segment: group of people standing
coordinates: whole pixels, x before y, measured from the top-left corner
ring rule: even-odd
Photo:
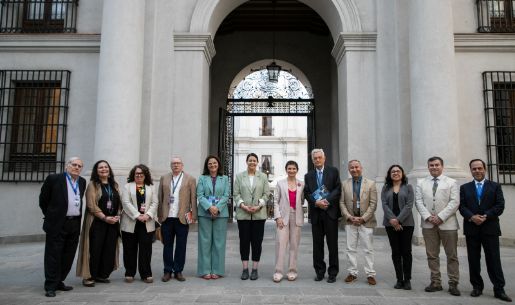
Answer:
[[[493,284],[495,298],[509,302],[513,301],[504,291],[505,282],[500,259],[499,244],[500,229],[499,218],[504,209],[504,200],[501,185],[486,179],[486,163],[479,159],[470,160],[469,167],[474,180],[458,188],[457,181],[443,174],[444,162],[442,158],[434,156],[427,160],[429,176],[417,180],[416,190],[409,184],[403,168],[399,165],[389,166],[381,193],[381,200],[384,213],[383,224],[386,230],[392,251],[392,259],[397,280],[393,288],[411,290],[412,250],[412,238],[415,224],[412,209],[414,204],[421,217],[422,234],[424,239],[430,276],[430,284],[423,289],[427,292],[443,291],[440,269],[439,246],[443,245],[447,257],[448,291],[451,295],[459,296],[459,265],[457,251],[459,223],[455,214],[459,211],[464,219],[464,232],[466,239],[470,278],[473,289],[470,295],[475,298],[483,294],[484,283],[480,274],[481,247],[483,247],[489,277]],[[349,272],[343,281],[350,283],[356,281],[358,276],[357,261],[358,246],[362,249],[365,263],[364,269],[368,284],[376,285],[374,265],[373,230],[376,226],[375,212],[377,207],[377,189],[374,181],[361,176],[363,169],[360,160],[352,160],[347,163],[350,177],[341,183],[337,168],[325,165],[325,155],[321,149],[314,149],[311,154],[315,169],[306,174],[304,193],[309,205],[309,216],[312,225],[313,245],[313,263],[316,274],[315,281],[323,280],[327,270],[329,284],[335,282],[339,268],[338,261],[338,217],[342,216],[345,222],[346,240],[346,250]],[[329,265],[326,269],[324,259],[324,237],[329,251]]]
[[[80,175],[83,165],[79,158],[72,158],[66,163],[66,172],[48,176],[41,189],[40,206],[44,214],[45,248],[45,296],[54,297],[57,290],[67,291],[74,288],[63,283],[70,270],[80,237],[77,276],[83,277],[83,285],[91,287],[98,283],[108,283],[110,274],[118,267],[118,238],[121,232],[126,282],[133,283],[137,268],[144,283],[153,283],[151,266],[152,244],[156,228],[161,226],[164,266],[161,281],[166,282],[173,278],[185,282],[183,273],[189,224],[198,220],[198,250],[197,275],[207,281],[225,276],[225,254],[230,188],[229,178],[223,174],[221,163],[218,157],[210,155],[205,160],[202,174],[198,180],[184,172],[182,160],[175,156],[171,161],[171,172],[161,177],[159,187],[155,191],[149,168],[141,164],[133,167],[123,188],[118,187],[108,161],[100,160],[93,167],[89,184]],[[473,297],[481,296],[484,286],[480,273],[481,245],[485,252],[488,274],[494,285],[494,297],[511,302],[504,290],[505,283],[499,255],[500,217],[504,209],[504,200],[500,184],[485,179],[486,165],[482,160],[474,159],[469,164],[474,181],[461,186],[459,195],[457,181],[443,174],[443,160],[436,156],[428,160],[429,176],[417,181],[416,190],[409,184],[403,168],[399,165],[389,166],[380,196],[384,213],[383,221],[392,250],[392,259],[397,280],[393,288],[410,290],[412,262],[411,243],[415,224],[412,209],[414,204],[422,217],[421,223],[431,280],[425,291],[430,292],[442,290],[439,260],[440,243],[444,245],[447,261],[450,294],[458,296],[459,270],[457,251],[458,210],[463,214]],[[358,279],[357,250],[363,250],[365,263],[364,270],[369,285],[377,285],[374,266],[373,231],[377,224],[375,216],[378,197],[375,182],[362,176],[363,169],[360,160],[350,160],[347,165],[351,177],[341,182],[338,169],[325,164],[325,154],[321,148],[310,152],[314,168],[306,174],[303,181],[297,178],[298,164],[289,160],[284,167],[288,177],[278,181],[274,196],[274,218],[276,222],[276,263],[272,281],[279,282],[285,277],[292,282],[298,277],[297,258],[303,221],[303,201],[307,201],[313,239],[313,264],[316,282],[323,280],[327,271],[327,282],[334,283],[339,271],[338,244],[338,220],[343,217],[345,224],[348,273],[343,282],[352,283]],[[240,238],[241,280],[257,280],[266,218],[266,205],[270,192],[267,176],[257,170],[258,156],[252,152],[246,157],[247,170],[237,175],[234,182],[233,199]],[[86,210],[81,233],[82,199],[86,193]],[[325,239],[329,253],[328,266],[324,260]],[[285,255],[289,258],[286,275],[284,265]]]

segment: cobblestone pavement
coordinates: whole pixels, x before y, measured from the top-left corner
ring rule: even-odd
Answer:
[[[470,287],[465,247],[459,248],[461,282],[459,286],[462,292],[462,297],[455,297],[446,292],[447,284],[442,292],[428,293],[422,291],[429,281],[429,274],[423,246],[413,246],[413,291],[394,290],[395,279],[387,236],[376,236],[374,241],[375,253],[375,266],[377,273],[377,286],[369,286],[364,275],[360,274],[357,281],[348,285],[342,281],[346,275],[345,238],[344,231],[340,231],[339,244],[340,271],[336,283],[318,282],[313,281],[311,229],[308,223],[303,229],[299,258],[299,278],[293,282],[283,281],[277,284],[272,281],[275,252],[275,223],[268,221],[266,227],[262,258],[259,270],[260,278],[256,281],[243,281],[239,279],[241,272],[241,263],[239,258],[237,225],[233,223],[229,224],[226,258],[226,277],[216,280],[205,280],[196,277],[197,245],[197,232],[192,230],[188,236],[187,259],[184,274],[187,279],[184,283],[173,280],[166,283],[159,281],[162,274],[162,245],[158,242],[154,243],[152,267],[155,280],[154,284],[146,284],[140,281],[128,284],[123,281],[124,275],[123,266],[111,274],[111,284],[98,284],[93,289],[82,286],[81,279],[74,276],[75,265],[66,281],[66,285],[72,285],[75,290],[68,292],[58,291],[55,298],[44,297],[43,243],[8,244],[0,246],[0,305],[28,304],[82,304],[86,305],[114,304],[118,305],[135,304],[157,305],[166,304],[357,304],[397,305],[412,304],[443,304],[447,305],[468,304],[500,304],[504,303],[494,298],[483,261],[483,275],[486,287],[483,295],[478,298],[469,297]],[[515,248],[501,248],[501,254],[507,284],[506,293],[515,298],[513,279],[515,279]],[[441,254],[443,279],[446,283],[445,261]],[[362,260],[358,264],[362,269]]]

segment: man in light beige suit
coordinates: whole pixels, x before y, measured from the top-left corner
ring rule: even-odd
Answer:
[[[364,251],[365,263],[364,269],[367,276],[367,281],[369,285],[376,285],[375,277],[376,273],[374,269],[373,232],[377,224],[375,214],[377,203],[377,191],[375,182],[362,176],[362,167],[360,161],[356,160],[352,160],[348,162],[348,170],[352,177],[342,182],[342,193],[340,201],[340,207],[343,216],[346,221],[345,229],[347,240],[347,254],[349,267],[348,269],[349,273],[345,280],[346,283],[350,283],[356,280],[358,275],[357,262],[357,248],[359,242]]]
[[[189,224],[185,214],[191,211],[193,222],[197,217],[196,179],[183,171],[184,166],[180,157],[173,157],[171,160],[171,166],[172,172],[161,177],[158,194],[159,205],[158,206],[158,217],[159,221],[162,225],[161,229],[162,231],[164,248],[163,251],[164,273],[161,281],[166,282],[170,280],[173,272],[175,278],[180,281],[186,281],[182,273],[185,262],[187,237],[189,229]],[[174,239],[176,244],[173,252]]]

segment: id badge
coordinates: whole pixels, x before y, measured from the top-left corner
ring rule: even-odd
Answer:
[[[80,204],[80,197],[77,195],[76,194],[74,201],[75,206],[78,207]]]
[[[171,198],[169,200],[169,204],[172,205],[174,204],[174,198],[176,197],[173,196],[168,197]]]
[[[141,204],[140,208],[140,212],[143,213],[145,212],[145,204]]]
[[[112,202],[113,201],[109,200],[106,205],[107,205],[107,209],[110,210],[112,209]]]
[[[359,209],[360,209],[360,203],[359,199],[356,203],[356,208]]]

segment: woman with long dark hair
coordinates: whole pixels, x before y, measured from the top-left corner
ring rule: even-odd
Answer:
[[[118,266],[119,215],[122,207],[120,197],[118,185],[114,178],[114,174],[108,162],[104,160],[100,160],[95,163],[92,170],[90,182],[87,187],[86,192],[86,202],[87,206],[83,226],[77,263],[77,276],[83,277],[83,285],[87,287],[91,287],[95,286],[95,282],[105,283],[109,283],[109,276]]]
[[[269,183],[265,174],[257,170],[258,162],[258,155],[251,153],[246,156],[247,170],[237,175],[235,180],[233,193],[234,201],[236,208],[236,217],[238,225],[240,244],[240,252],[243,268],[241,279],[245,280],[249,279],[254,280],[258,280],[258,269],[261,253],[265,222],[267,217],[266,204],[269,198]],[[252,270],[249,277],[248,264],[250,251],[252,248]]]
[[[199,178],[196,191],[198,202],[198,221],[199,225],[198,232],[198,257],[197,274],[205,279],[217,279],[225,274],[225,254],[226,240],[228,216],[229,216],[227,204],[229,197],[230,187],[228,177],[224,175],[221,163],[218,157],[211,155],[205,159],[203,174]]]
[[[386,229],[392,251],[392,258],[395,270],[397,281],[393,288],[400,289],[411,290],[412,250],[411,244],[414,228],[414,219],[412,213],[412,209],[415,198],[414,192],[412,186],[407,183],[407,179],[403,168],[399,165],[392,165],[388,170],[385,179],[385,184],[381,193],[382,205],[384,212],[383,224]]]
[[[154,190],[151,174],[149,168],[143,164],[139,164],[132,168],[127,179],[128,183],[124,186],[122,196],[123,211],[121,219],[122,242],[124,250],[123,255],[124,265],[126,270],[125,275],[125,281],[129,283],[133,282],[137,266],[142,281],[146,283],[153,283],[151,265],[152,249],[152,245],[155,229],[155,220],[157,216],[157,207],[158,203],[157,194]]]

